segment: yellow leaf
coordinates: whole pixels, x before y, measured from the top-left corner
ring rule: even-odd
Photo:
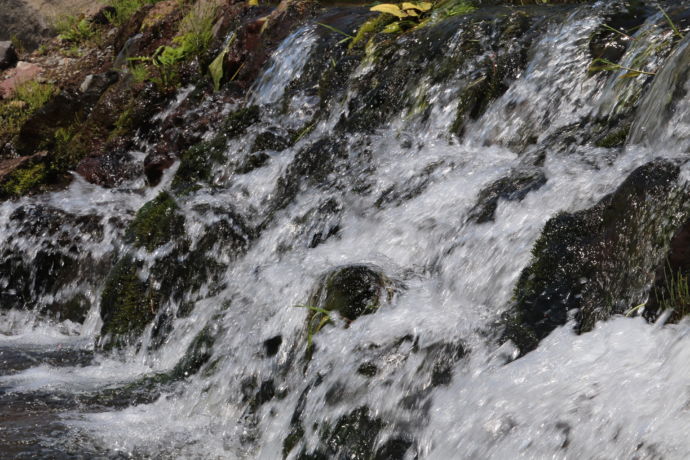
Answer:
[[[248,0],[247,4],[251,7],[258,6],[259,6],[259,1],[257,0]]]
[[[399,18],[403,18],[408,17],[408,14],[401,10],[397,5],[391,4],[380,4],[370,8],[370,12],[371,11],[386,13],[393,15]]]
[[[402,4],[402,9],[404,10],[408,10],[412,9],[424,12],[428,11],[433,7],[432,3],[428,2],[418,2],[416,3],[406,2]]]
[[[406,10],[406,13],[410,16],[417,17],[420,15],[413,9],[408,9],[410,10]]]

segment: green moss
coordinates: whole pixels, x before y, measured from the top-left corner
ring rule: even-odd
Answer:
[[[21,196],[32,190],[37,186],[45,182],[46,176],[46,166],[42,163],[37,163],[30,167],[15,170],[1,187],[2,195],[6,196],[15,197]]]
[[[173,180],[172,185],[173,189],[179,193],[187,193],[199,189],[200,183],[209,182],[212,176],[212,167],[214,163],[218,163],[223,160],[226,143],[224,135],[219,135],[211,141],[204,141],[190,148],[181,156],[180,165]]]
[[[618,147],[624,145],[627,138],[630,130],[630,126],[626,126],[610,133],[606,136],[595,143],[595,145],[599,147],[610,148]]]
[[[131,256],[124,256],[113,268],[109,274],[101,298],[101,315],[103,322],[102,335],[111,335],[113,339],[110,344],[120,344],[124,339],[139,335],[145,327],[155,316],[159,301],[157,293],[151,290],[146,282],[142,281],[138,275],[138,265]]]
[[[228,138],[233,138],[243,134],[251,125],[259,121],[260,115],[260,110],[258,106],[252,106],[240,109],[230,114],[225,121],[224,131]]]
[[[159,196],[144,205],[137,213],[127,231],[126,238],[137,247],[145,247],[149,252],[164,244],[184,232],[184,216],[178,213],[178,207],[173,197],[168,192],[162,192]]]

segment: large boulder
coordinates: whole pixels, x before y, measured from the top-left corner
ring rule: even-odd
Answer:
[[[507,315],[504,339],[512,339],[523,353],[532,349],[555,328],[566,323],[571,313],[575,313],[576,329],[580,333],[590,330],[597,321],[625,311],[644,301],[656,270],[667,251],[672,236],[688,216],[688,190],[678,184],[679,168],[677,164],[664,160],[656,160],[634,170],[615,192],[605,197],[592,208],[573,213],[562,213],[549,220],[534,247],[532,263],[522,272],[515,289],[515,303]]]

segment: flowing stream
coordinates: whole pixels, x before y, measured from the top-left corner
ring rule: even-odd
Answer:
[[[546,222],[560,212],[585,210],[616,189],[634,169],[658,157],[678,159],[687,153],[687,96],[669,102],[657,95],[687,86],[687,39],[646,64],[658,74],[621,80],[621,70],[590,75],[589,38],[602,22],[599,5],[557,9],[535,21],[525,62],[504,92],[464,126],[463,135],[451,134],[461,98],[460,90],[476,80],[481,65],[496,56],[490,32],[475,41],[484,49],[438,78],[442,68],[462,53],[468,30],[459,18],[436,36],[406,34],[398,38],[391,73],[415,59],[425,70],[404,76],[399,88],[403,103],[379,108],[393,113],[363,129],[351,128],[359,114],[389,103],[391,95],[367,102],[363,82],[386,77],[374,58],[365,58],[349,73],[336,74],[338,93],[324,104],[310,79],[332,66],[327,53],[341,37],[312,23],[297,29],[276,49],[244,102],[223,106],[227,113],[258,104],[262,115],[242,135],[229,141],[208,185],[176,197],[189,251],[203,247],[203,239],[221,222],[247,238],[240,251],[215,243],[205,252],[218,270],[194,288],[170,297],[137,339],[118,349],[101,348],[101,301],[109,268],[125,252],[140,262],[137,276],[143,280],[182,244],[174,239],[150,252],[126,240],[126,227],[143,205],[171,188],[178,166],[167,170],[159,186],[147,187],[142,178],[107,190],[76,177],[68,189],[0,203],[0,244],[16,257],[6,264],[37,266],[44,254],[63,254],[56,264],[76,259],[74,277],[45,286],[37,271],[23,277],[36,293],[29,305],[16,303],[17,282],[3,277],[0,317],[0,444],[1,458],[513,458],[688,458],[690,343],[688,323],[652,325],[639,318],[615,317],[578,336],[570,323],[553,331],[535,350],[519,358],[512,344],[496,344],[496,324],[512,302],[513,289]],[[319,330],[311,359],[304,361],[308,299],[325,272],[351,263],[377,266],[395,285],[375,313]],[[639,97],[645,91],[625,146],[608,148],[583,139],[593,118],[619,116],[621,97]],[[517,171],[534,172],[542,179],[519,199],[499,199],[492,219],[479,222],[471,217],[482,190]],[[201,333],[210,335],[201,369],[169,382],[153,384],[155,377],[171,372]],[[301,134],[292,146],[264,148],[262,165],[238,174],[237,169],[263,132],[282,135],[293,129]],[[42,307],[77,296],[87,312],[80,320],[38,314]],[[336,142],[338,154],[321,153],[311,170],[297,167],[312,146],[329,153]],[[655,13],[636,32],[640,38],[665,20]],[[640,42],[629,46],[621,62],[639,62]],[[220,127],[210,125],[203,138],[212,140]],[[194,89],[185,88],[178,93],[182,101]],[[59,220],[58,228],[42,223]]]

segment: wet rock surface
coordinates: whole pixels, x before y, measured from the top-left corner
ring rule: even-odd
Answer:
[[[679,172],[678,166],[672,162],[659,160],[643,166],[632,172],[619,188],[592,208],[575,213],[563,213],[548,221],[533,250],[533,262],[522,273],[515,289],[516,304],[508,315],[505,337],[514,341],[523,353],[532,349],[557,326],[565,324],[570,312],[576,311],[576,329],[581,332],[589,331],[597,320],[608,319],[612,314],[621,313],[641,302],[657,267],[665,254],[673,235],[685,220],[687,211],[685,204],[687,191],[676,183]]]

